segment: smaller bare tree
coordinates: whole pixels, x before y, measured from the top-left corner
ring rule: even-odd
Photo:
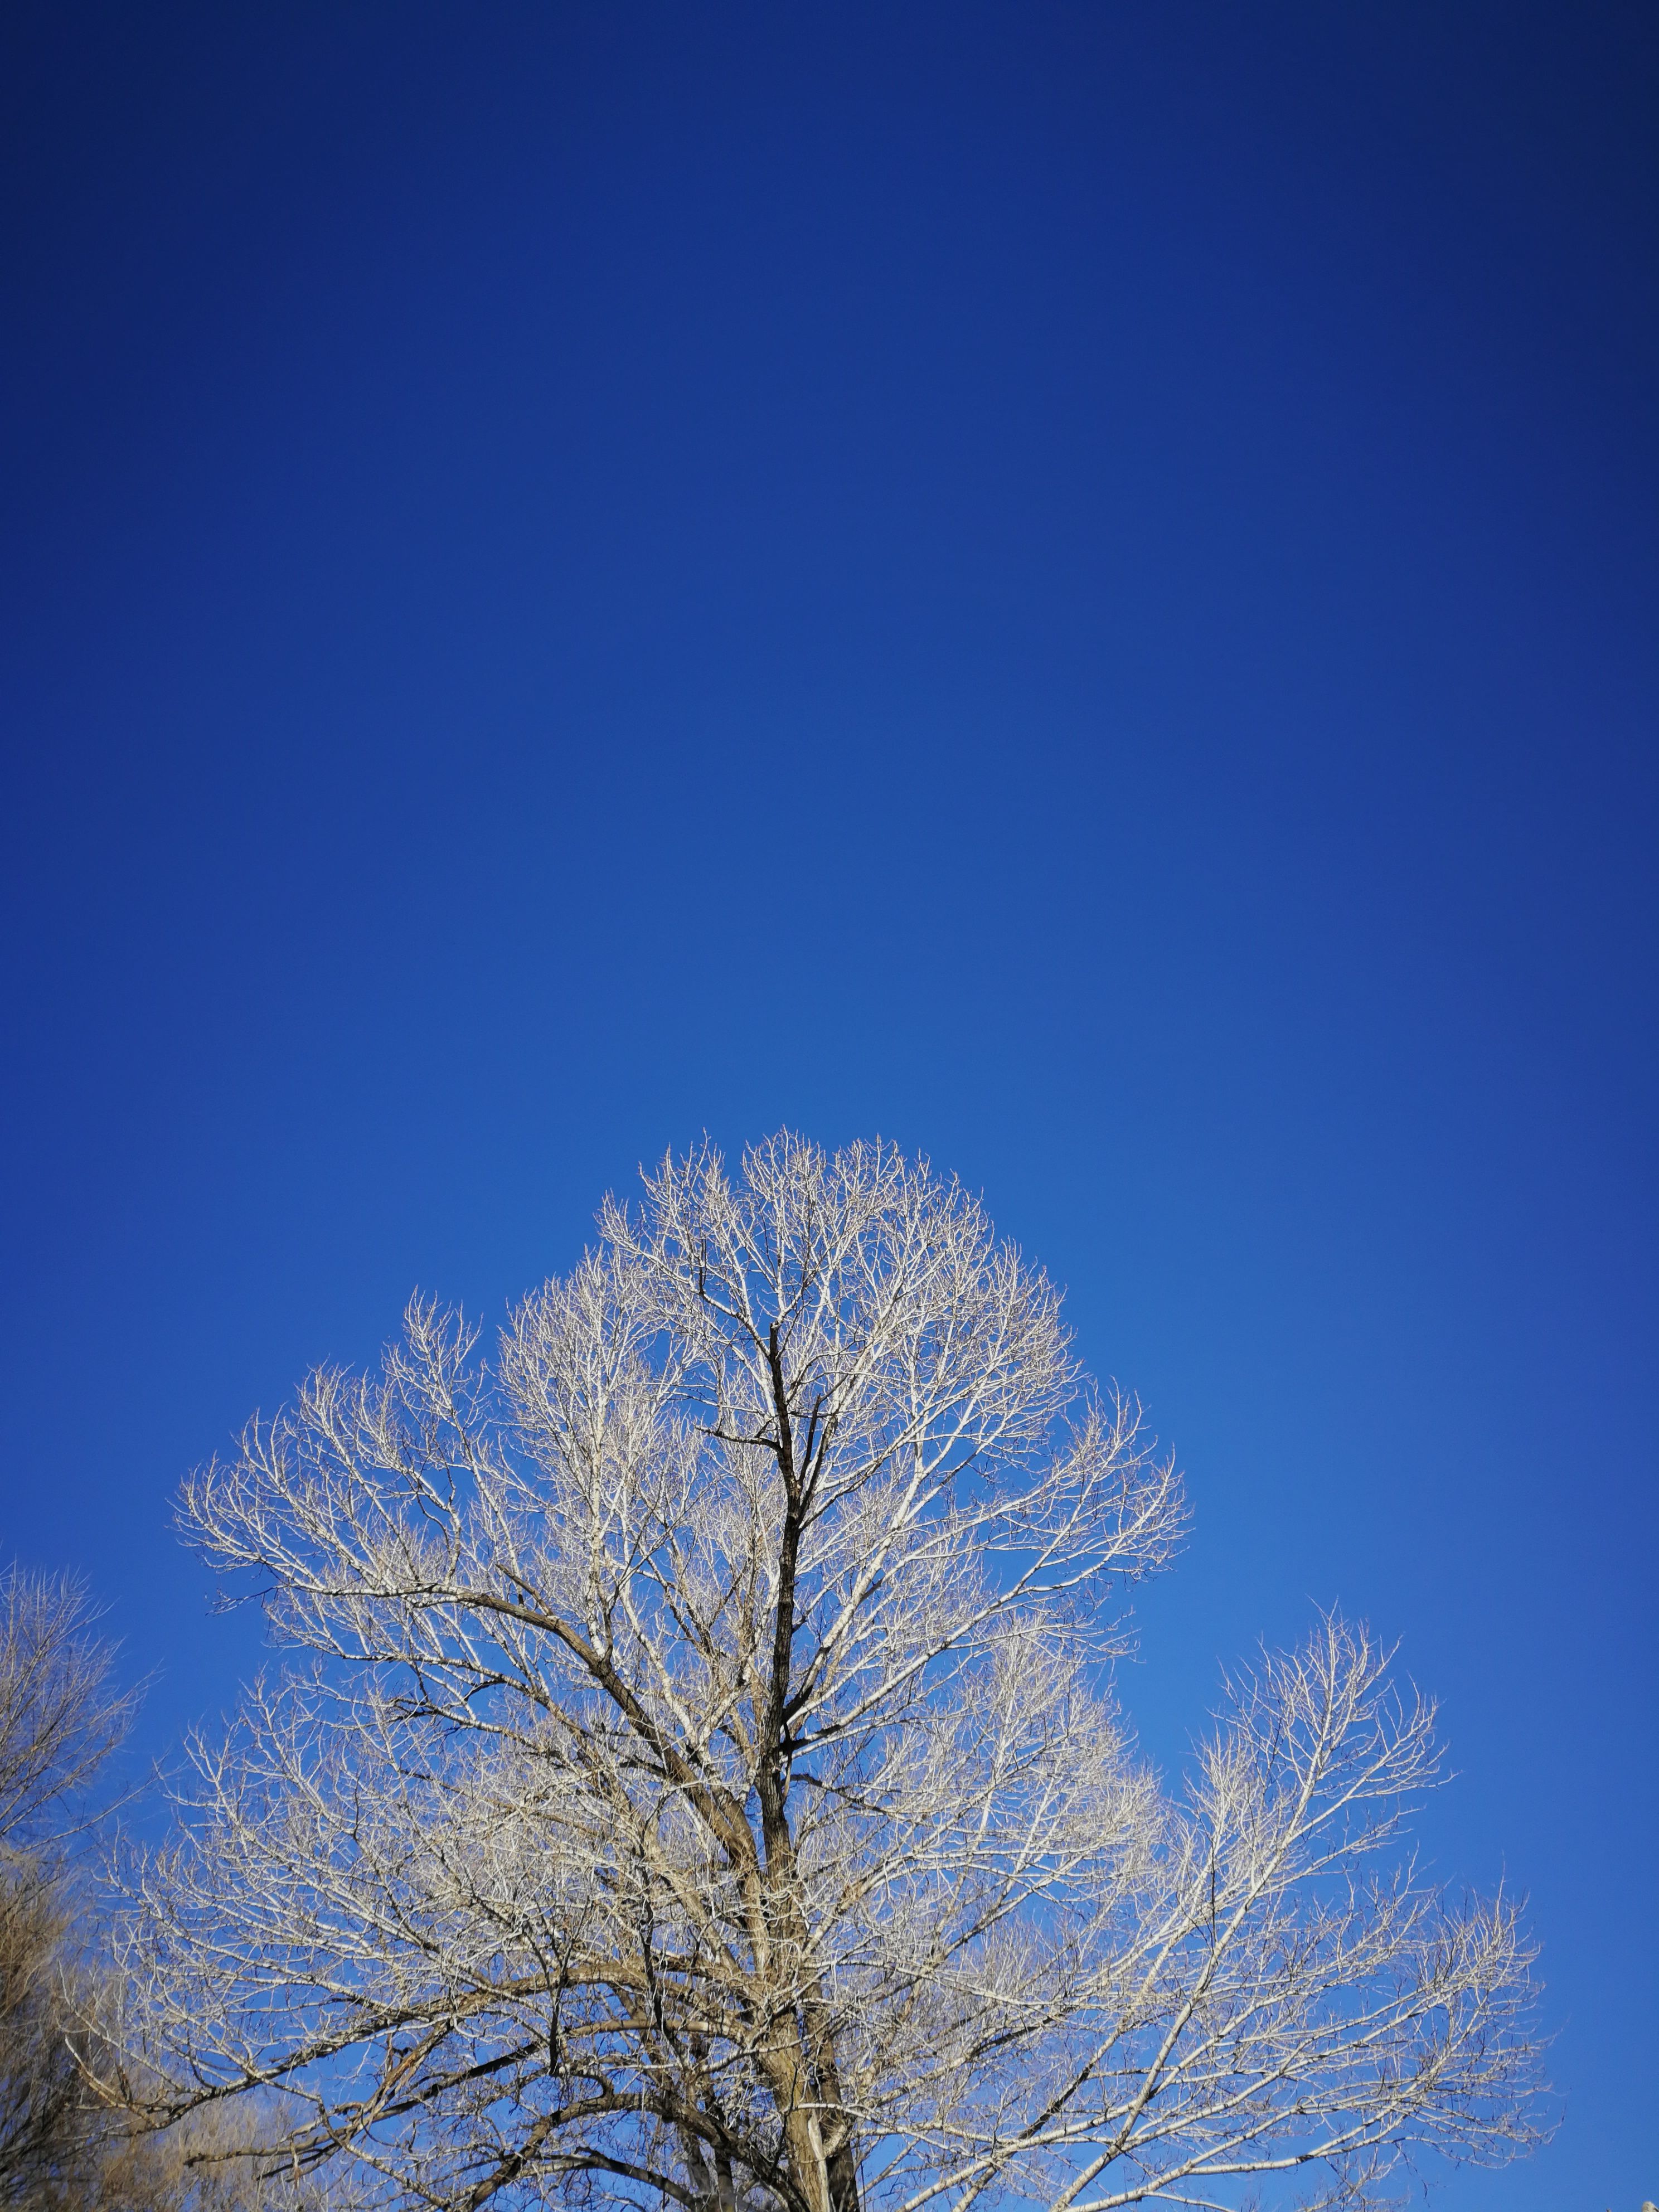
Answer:
[[[0,1576],[0,1852],[9,1865],[27,1860],[62,1864],[69,1844],[85,1826],[84,1792],[126,1731],[136,1704],[136,1692],[117,1693],[112,1687],[112,1649],[96,1632],[97,1615],[83,1584],[75,1578],[29,1576],[14,1565]]]
[[[127,1728],[134,1699],[112,1688],[112,1652],[95,1630],[95,1614],[83,1586],[72,1579],[31,1577],[14,1567],[0,1577],[0,2203],[43,2207],[85,2202],[102,2151],[103,2115],[82,2064],[88,2019],[98,2009],[98,1990],[82,1939],[86,1899],[77,1879],[75,1844],[86,1828],[88,1789]]]
[[[125,2044],[122,1984],[108,1957],[106,1914],[84,1845],[102,1809],[95,1793],[109,1757],[127,1732],[139,1692],[114,1686],[114,1649],[97,1631],[97,1610],[76,1578],[31,1576],[14,1567],[0,1577],[0,2204],[20,2212],[309,2212],[319,2195],[254,2150],[267,2120],[257,2098],[230,2112],[215,2108],[158,2128],[154,2081],[135,2068]]]

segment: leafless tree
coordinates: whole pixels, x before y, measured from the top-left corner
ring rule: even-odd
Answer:
[[[85,1895],[77,1888],[75,1844],[86,1828],[88,1788],[129,1724],[133,1698],[112,1689],[112,1650],[95,1631],[95,1614],[83,1587],[72,1579],[30,1577],[14,1567],[0,1576],[0,2204],[40,2206],[79,2202],[89,2186],[102,2142],[101,2109],[88,2094],[78,2039],[94,1987],[84,1938]]]
[[[291,2162],[264,2148],[281,2130],[264,2101],[256,2096],[198,2107],[163,2129],[146,2124],[142,2106],[109,2107],[94,2166],[62,2212],[323,2212],[325,2206],[342,2211],[348,2199],[337,2185],[349,2175],[332,2177],[337,2186],[325,2196],[319,2176],[295,2173]]]
[[[67,1846],[85,1824],[85,1790],[127,1730],[136,1699],[133,1692],[116,1693],[112,1686],[112,1650],[96,1631],[97,1614],[82,1584],[71,1577],[34,1577],[13,1566],[0,1576],[0,1853],[8,1865],[63,1860]]]
[[[76,1577],[30,1576],[14,1567],[0,1576],[0,2203],[22,2212],[314,2212],[319,2194],[255,2152],[264,2116],[256,2098],[229,2110],[192,2111],[168,2128],[154,2125],[156,2084],[133,2069],[123,2040],[122,1985],[108,1959],[103,1901],[83,1846],[103,1806],[94,1793],[108,1758],[127,1731],[139,1692],[114,1686],[114,1649],[97,1631],[98,1611]]]
[[[71,1956],[72,1917],[60,1884],[33,1862],[11,1861],[6,1866],[0,1891],[0,2203],[15,2206],[47,2203],[82,2182],[91,2160],[94,2132],[72,2039],[74,2022],[63,1978]]]
[[[1185,1784],[1170,1792],[1135,1759],[1111,1699],[1115,1589],[1168,1560],[1183,1526],[1177,1478],[1142,1442],[1133,1407],[1097,1395],[1076,1363],[1053,1290],[959,1188],[878,1143],[826,1155],[785,1134],[746,1154],[736,1179],[707,1148],[647,1177],[639,1208],[604,1207],[597,1248],[516,1310],[488,1363],[461,1320],[416,1302],[378,1376],[315,1373],[294,1405],[186,1486],[185,1522],[223,1572],[252,1577],[278,1640],[307,1656],[249,1693],[228,1741],[196,1745],[198,1784],[175,1843],[136,1871],[127,1964],[174,2109],[264,2086],[293,2116],[270,2143],[302,2171],[349,2159],[366,2193],[404,2205],[675,2204],[690,2212],[964,2212],[979,2199],[1079,2212],[1144,2202],[1226,2206],[1276,2175],[1304,2204],[1356,2206],[1419,2151],[1500,2160],[1533,2138],[1527,1946],[1510,1903],[1453,1902],[1422,1885],[1391,1846],[1405,1806],[1436,1774],[1429,1709],[1390,1687],[1374,1643],[1335,1617],[1238,1679]]]

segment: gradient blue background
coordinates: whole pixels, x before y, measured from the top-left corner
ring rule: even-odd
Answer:
[[[4,1549],[88,1572],[151,1692],[143,1748],[225,1703],[257,1655],[252,1624],[206,1618],[204,1576],[168,1532],[175,1480],[317,1358],[371,1357],[416,1282],[489,1314],[578,1251],[600,1191],[706,1128],[729,1147],[787,1121],[830,1144],[878,1130],[959,1171],[1062,1281],[1090,1362],[1139,1391],[1189,1470],[1199,1516],[1188,1556],[1143,1602],[1144,1657],[1123,1686],[1152,1753],[1176,1759],[1228,1654],[1298,1633],[1316,1599],[1367,1613],[1440,1693],[1461,1779],[1422,1824],[1443,1875],[1531,1889],[1566,2120],[1534,2166],[1446,2186],[1455,2212],[1629,2211],[1659,2186],[1655,1760],[1655,707],[1659,699],[1659,14],[1649,6],[1291,5],[100,7],[10,6],[0,58],[4,441]]]

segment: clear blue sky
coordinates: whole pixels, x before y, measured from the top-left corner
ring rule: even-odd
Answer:
[[[0,33],[3,393],[4,1549],[88,1572],[152,1691],[146,1747],[231,1697],[252,1632],[204,1617],[203,1577],[168,1532],[175,1481],[318,1358],[371,1357],[416,1282],[489,1313],[578,1251],[599,1193],[705,1128],[732,1147],[786,1121],[830,1143],[878,1130],[960,1172],[1062,1281],[1090,1362],[1138,1390],[1189,1471],[1200,1517],[1189,1555],[1144,1603],[1144,1658],[1123,1686],[1152,1752],[1176,1759],[1224,1658],[1334,1598],[1403,1639],[1403,1663],[1440,1693],[1461,1779],[1423,1824],[1446,1876],[1528,1887],[1546,1950],[1565,2125],[1532,2169],[1447,2186],[1450,2212],[1629,2212],[1659,2187],[1655,1501],[1656,716],[1659,686],[1659,14],[1648,5],[1321,4],[64,6],[12,5]]]

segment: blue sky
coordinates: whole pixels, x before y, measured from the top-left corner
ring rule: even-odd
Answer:
[[[5,1545],[33,1565],[83,1567],[152,1689],[144,1748],[226,1703],[258,1654],[246,1623],[216,1621],[167,1520],[178,1477],[319,1359],[371,1358],[416,1283],[489,1314],[579,1250],[599,1194],[705,1129],[729,1148],[787,1121],[829,1143],[879,1131],[958,1171],[1060,1280],[1090,1364],[1139,1392],[1188,1471],[1199,1517],[1188,1557],[1147,1595],[1125,1696],[1155,1757],[1176,1760],[1225,1659],[1335,1599],[1402,1640],[1402,1665],[1440,1694],[1460,1779],[1422,1824],[1446,1877],[1528,1888],[1545,1948],[1564,2127],[1529,2169],[1446,2185],[1451,2212],[1626,2207],[1659,2190],[1655,1759],[1655,705],[1659,702],[1659,18],[1641,6],[304,7],[14,7],[0,35],[3,441]]]

